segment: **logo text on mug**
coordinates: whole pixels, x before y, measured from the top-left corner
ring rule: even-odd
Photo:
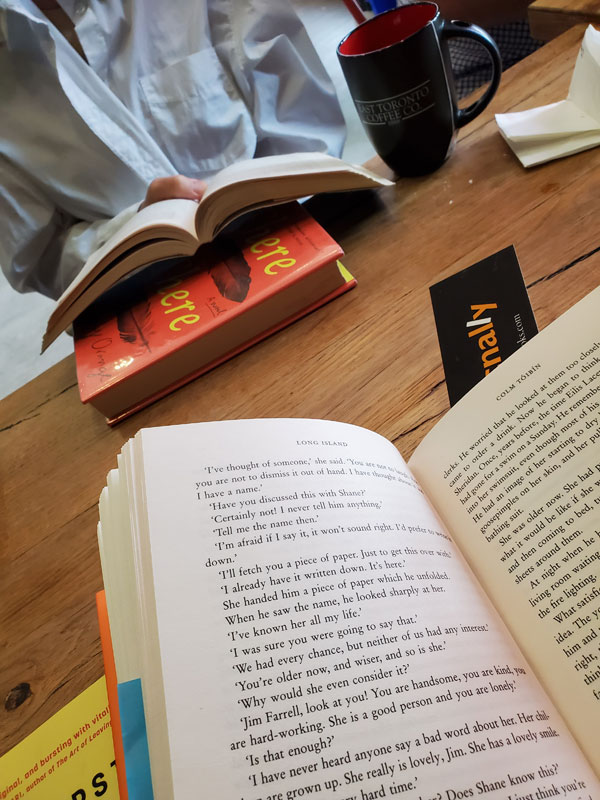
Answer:
[[[430,81],[428,80],[400,94],[381,99],[369,101],[355,100],[355,104],[361,121],[367,125],[384,125],[401,121],[421,114],[434,106],[430,92]]]

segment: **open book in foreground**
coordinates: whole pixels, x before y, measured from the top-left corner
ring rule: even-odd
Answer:
[[[360,427],[319,420],[241,420],[145,429],[127,443],[100,499],[99,542],[119,690],[134,687],[144,714],[154,797],[167,800],[201,796],[244,800],[319,797],[365,800],[394,796],[447,800],[481,797],[508,800],[600,798],[600,655],[600,461],[599,456],[600,288],[517,351],[460,401],[426,437],[407,465],[390,442]],[[133,765],[127,775],[132,798],[139,775]],[[130,703],[120,720],[129,728]]]
[[[48,321],[42,344],[42,352],[99,296],[131,272],[161,259],[193,255],[201,244],[211,241],[229,223],[244,213],[259,208],[274,205],[318,193],[365,189],[391,186],[392,182],[360,166],[347,163],[335,157],[316,152],[279,155],[242,161],[226,167],[211,179],[201,200],[171,199],[152,204],[139,211],[115,234],[88,258],[81,271],[56,302]]]

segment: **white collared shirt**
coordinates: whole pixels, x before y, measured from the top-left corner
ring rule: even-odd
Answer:
[[[154,178],[178,173],[202,179],[241,158],[305,150],[320,150],[340,155],[344,140],[344,122],[334,89],[302,25],[286,0],[62,0],[61,5],[73,21],[88,62],[84,61],[30,0],[0,0],[0,264],[12,285],[23,292],[32,289],[57,298],[77,273],[88,255],[134,212]]]

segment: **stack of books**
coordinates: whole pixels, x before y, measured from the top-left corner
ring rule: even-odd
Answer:
[[[82,402],[95,406],[112,425],[352,288],[356,282],[341,263],[342,249],[297,202],[253,214],[247,223],[201,247],[192,257],[153,264],[106,292],[73,322],[77,373]]]

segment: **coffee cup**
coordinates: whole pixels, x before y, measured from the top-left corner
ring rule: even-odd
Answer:
[[[498,88],[501,72],[500,54],[494,40],[481,27],[463,22],[445,20],[434,2],[415,2],[380,14],[362,23],[345,37],[338,46],[337,55],[360,119],[379,156],[399,177],[426,174],[440,167],[451,153],[457,130],[473,120],[489,103]],[[465,108],[459,108],[456,94],[448,44],[448,39],[460,37],[478,41],[489,52],[492,68],[491,81],[481,96]]]

